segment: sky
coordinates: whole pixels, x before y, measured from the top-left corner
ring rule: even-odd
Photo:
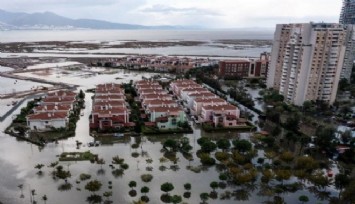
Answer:
[[[76,19],[83,18],[97,19],[120,23],[138,24],[145,25],[168,25],[197,26],[207,28],[272,28],[277,24],[281,23],[318,22],[338,22],[342,0],[0,0],[0,8],[8,11],[25,12],[29,13],[49,11],[67,17]]]

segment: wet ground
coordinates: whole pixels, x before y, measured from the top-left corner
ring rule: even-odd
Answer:
[[[129,203],[137,198],[131,198],[128,194],[129,190],[128,183],[132,180],[137,181],[138,196],[140,196],[140,187],[147,186],[151,189],[148,194],[151,203],[161,203],[160,198],[161,194],[160,185],[165,182],[171,182],[176,188],[170,193],[180,195],[184,194],[183,183],[192,183],[192,195],[190,199],[183,199],[187,203],[195,204],[200,202],[199,194],[205,192],[211,192],[210,182],[218,180],[219,173],[214,166],[198,174],[186,169],[187,165],[199,166],[200,162],[195,153],[199,148],[196,140],[202,136],[208,135],[195,126],[193,134],[142,137],[142,147],[135,150],[130,147],[134,142],[134,138],[129,138],[119,143],[108,145],[102,145],[98,147],[87,147],[87,143],[94,140],[89,134],[89,117],[91,110],[91,94],[86,94],[86,109],[77,124],[76,136],[59,142],[58,144],[50,143],[43,149],[29,143],[19,141],[1,132],[0,137],[0,179],[0,201],[4,203],[15,204],[30,203],[30,189],[36,189],[36,199],[41,204],[40,198],[45,194],[48,198],[48,204],[76,203],[75,204],[87,203],[85,198],[91,194],[83,188],[87,182],[75,183],[81,173],[87,173],[92,175],[92,179],[99,179],[103,184],[100,194],[108,190],[108,182],[113,181],[113,197],[114,203]],[[35,73],[24,73],[24,75],[79,85],[82,90],[93,88],[96,84],[112,82],[119,83],[139,80],[143,77],[149,77],[155,74],[119,70],[115,70],[116,73],[108,75],[92,74],[88,75],[77,71],[71,71],[63,76],[60,70],[55,70],[46,75],[39,75]],[[103,167],[105,174],[98,174],[101,166],[87,161],[81,162],[61,162],[60,164],[71,171],[72,176],[68,181],[74,186],[70,191],[60,192],[57,188],[64,181],[54,181],[50,174],[52,169],[46,166],[58,160],[57,156],[63,152],[78,151],[88,151],[98,155],[107,162]],[[158,159],[164,155],[160,151],[162,147],[161,140],[170,137],[183,137],[187,137],[193,147],[194,160],[190,162],[178,153],[179,160],[177,164],[181,169],[177,171],[167,170],[163,172],[159,170],[159,166],[164,165],[168,167],[174,163],[170,162],[161,164]],[[108,165],[116,154],[123,158],[129,167],[121,178],[114,178]],[[232,199],[223,201],[219,200],[210,200],[209,203],[220,203],[224,204],[235,203],[260,203],[268,198],[257,196],[257,190],[250,193],[249,200],[243,202]],[[287,203],[295,203],[299,195],[305,194],[310,197],[310,203],[315,203],[315,197],[305,191],[300,191],[294,194],[283,195]],[[141,183],[140,175],[150,173],[155,178],[149,183]],[[39,163],[47,165],[43,168],[44,176],[37,176],[34,166]],[[149,157],[132,158],[131,153],[136,151],[140,154],[142,150],[148,152]],[[146,158],[153,158],[153,172],[146,171]],[[0,129],[4,130],[11,122],[12,117],[8,117],[5,121],[0,124]],[[17,186],[21,184],[23,184],[24,198],[20,198],[21,192]],[[76,149],[76,139],[84,144],[80,149]],[[250,133],[242,133],[241,138],[248,138]],[[217,137],[222,137],[225,133],[213,134]],[[230,187],[225,190],[233,191],[238,188]],[[20,107],[14,114],[19,113]],[[229,135],[236,136],[236,132]],[[99,67],[96,71],[100,71]]]

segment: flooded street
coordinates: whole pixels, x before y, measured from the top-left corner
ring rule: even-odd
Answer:
[[[185,191],[183,185],[187,183],[192,183],[191,198],[187,199],[183,198],[183,202],[195,204],[200,202],[200,193],[211,192],[210,182],[219,180],[219,172],[214,165],[196,174],[186,167],[190,165],[196,167],[202,164],[195,154],[200,148],[196,140],[202,136],[222,137],[227,133],[206,133],[194,126],[194,134],[156,136],[142,137],[141,147],[133,150],[131,146],[136,139],[128,137],[112,144],[104,144],[97,147],[88,147],[87,143],[95,140],[89,134],[89,116],[91,112],[93,94],[87,93],[85,100],[85,109],[77,125],[75,137],[59,141],[58,144],[50,143],[43,148],[26,142],[18,141],[14,138],[1,132],[0,137],[0,183],[0,200],[5,203],[14,204],[30,203],[30,190],[35,188],[36,194],[35,198],[40,204],[42,195],[47,195],[49,204],[56,204],[69,203],[82,204],[87,203],[86,199],[91,193],[84,188],[87,181],[76,183],[81,173],[91,174],[92,178],[101,181],[103,185],[98,193],[101,194],[106,191],[113,191],[112,200],[116,203],[129,203],[141,197],[140,188],[147,185],[151,191],[147,194],[150,199],[150,203],[161,203],[160,198],[161,194],[160,185],[166,182],[171,182],[175,188],[170,195],[182,195]],[[95,87],[96,84],[113,82],[118,83],[126,83],[131,80],[135,81],[140,80],[144,77],[150,77],[156,74],[121,70],[110,70],[112,74],[101,74],[77,71],[69,71],[64,76],[62,70],[53,69],[45,75],[34,72],[23,73],[18,75],[34,77],[57,82],[61,82],[78,85],[84,90]],[[63,167],[71,171],[71,176],[67,181],[73,185],[70,191],[58,191],[58,186],[65,182],[62,180],[54,181],[50,173],[54,170],[47,165],[58,160],[58,155],[64,152],[83,152],[89,150],[106,161],[102,173],[100,165],[93,164],[88,161],[72,162],[59,162]],[[193,161],[187,160],[181,153],[177,153],[179,170],[175,171],[169,169],[173,162],[160,163],[159,158],[163,157],[161,141],[169,137],[178,138],[187,137],[192,148]],[[122,177],[115,178],[109,165],[116,154],[124,159],[129,166]],[[294,203],[300,194],[309,196],[311,203],[315,203],[315,197],[305,190],[292,194],[287,194],[283,196],[287,203]],[[267,198],[258,196],[258,190],[251,191],[247,201],[238,201],[238,203],[244,203],[248,204],[257,203],[267,200]],[[132,180],[136,181],[138,196],[134,198],[130,197],[128,183]],[[233,197],[229,200],[209,200],[208,203],[216,203],[229,204],[237,202]],[[153,180],[148,183],[143,183],[140,176],[147,173],[153,175]],[[34,166],[40,163],[45,165],[42,176],[37,175]],[[0,124],[1,131],[10,125],[13,116],[10,116]],[[153,159],[153,171],[146,171],[148,157]],[[217,189],[220,194],[227,190],[231,192],[241,188],[232,186],[223,190]],[[24,198],[20,198],[21,191],[17,186],[23,184]],[[13,79],[1,81],[5,86],[13,83]],[[240,133],[241,138],[249,139],[250,133]],[[27,103],[23,103],[13,114],[18,114],[20,110]],[[141,155],[135,159],[131,154],[136,151]],[[169,168],[164,171],[159,170],[161,164]],[[77,150],[76,141],[84,144]],[[90,70],[98,72],[106,70],[100,68]],[[108,188],[108,181],[112,181],[112,189]],[[148,155],[142,156],[142,151],[146,151]],[[228,133],[237,136],[236,132]],[[258,153],[263,156],[262,152]]]

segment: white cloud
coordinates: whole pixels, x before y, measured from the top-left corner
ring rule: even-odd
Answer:
[[[278,23],[318,21],[333,22],[337,22],[339,16],[342,0],[10,0],[0,0],[1,8],[5,10],[30,12],[41,11],[51,11],[66,16],[74,18],[93,18],[115,22],[130,23],[150,25],[197,25],[207,27],[223,28],[240,27],[273,27]]]

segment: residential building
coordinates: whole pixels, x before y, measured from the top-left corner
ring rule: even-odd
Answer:
[[[103,130],[107,129],[124,127],[128,122],[129,124],[129,112],[127,108],[117,107],[112,107],[107,109],[103,108],[102,109],[98,108],[95,108],[92,112],[92,114],[90,120],[90,128],[93,129],[98,129]]]
[[[212,98],[219,98],[218,96],[210,92],[208,93],[192,93],[188,94],[187,98],[185,102],[185,106],[189,109],[192,109],[193,107],[193,106],[195,99],[199,98],[203,98],[207,99]]]
[[[110,83],[112,84],[100,84],[96,86],[96,91],[95,96],[93,100],[92,113],[90,117],[90,129],[95,130],[106,130],[114,128],[119,128],[127,126],[130,126],[129,121],[129,116],[130,112],[126,104],[124,91],[119,84]]]
[[[235,77],[242,78],[250,76],[249,75],[250,60],[223,60],[219,62],[219,75],[222,77]]]
[[[219,126],[226,127],[233,127],[238,126],[238,120],[240,116],[240,110],[235,106],[228,104],[226,105],[213,105],[203,106],[201,111],[200,120],[205,123],[210,123],[215,127]]]
[[[149,109],[155,107],[178,107],[178,103],[177,105],[176,101],[172,100],[163,100],[157,99],[159,100],[148,100],[147,99],[146,104],[143,104],[145,108]]]
[[[72,109],[71,105],[60,104],[58,105],[42,105],[34,107],[33,110],[35,114],[38,113],[65,113],[68,117]]]
[[[265,53],[261,53],[260,58],[257,60],[250,60],[249,75],[249,77],[257,77],[266,78],[269,66],[270,58],[270,53],[264,52]]]
[[[185,101],[187,100],[189,94],[198,93],[210,93],[210,91],[209,90],[198,85],[195,86],[198,88],[182,88],[180,91],[180,97],[179,95],[180,99],[181,99]]]
[[[149,108],[150,118],[150,122],[155,122],[158,128],[161,129],[174,129],[178,128],[179,123],[182,123],[187,121],[184,111],[181,108],[177,107],[151,107],[153,108]]]
[[[347,27],[339,24],[319,23],[305,23],[303,24],[283,24],[277,25],[274,37],[274,41],[272,49],[271,60],[267,78],[267,86],[276,90],[285,97],[286,101],[293,104],[302,106],[305,101],[315,101],[320,100],[333,105],[337,94],[338,84],[342,70],[346,48],[347,32]]]
[[[51,130],[51,128],[66,128],[69,120],[68,117],[67,113],[55,112],[42,112],[33,114],[27,116],[27,125],[31,130],[40,131],[44,131]]]
[[[220,98],[196,98],[193,103],[193,107],[191,111],[193,115],[200,115],[201,113],[202,107],[207,106],[227,105],[228,103],[224,99]]]
[[[341,12],[340,17],[340,21],[339,19],[340,24],[348,25],[349,24],[355,24],[355,0],[343,0],[343,3]]]
[[[175,96],[180,96],[180,92],[182,88],[188,88],[193,86],[193,88],[195,88],[202,87],[195,82],[196,81],[184,79],[182,80],[177,80],[173,82],[170,84],[170,88],[173,92]]]

